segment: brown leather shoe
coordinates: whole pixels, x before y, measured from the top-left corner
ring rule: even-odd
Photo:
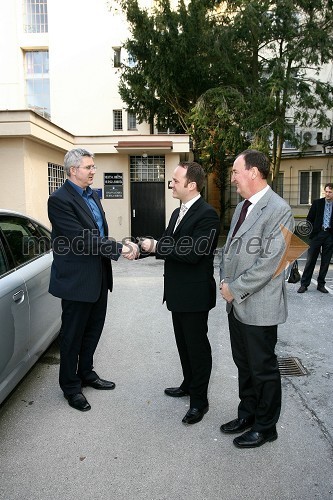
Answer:
[[[327,289],[326,289],[324,285],[318,285],[317,288],[317,290],[323,293],[329,293]]]

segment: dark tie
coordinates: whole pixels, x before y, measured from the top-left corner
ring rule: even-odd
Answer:
[[[233,232],[232,237],[236,234],[239,228],[245,219],[246,217],[247,211],[251,203],[250,201],[246,199],[243,204],[239,218]]]

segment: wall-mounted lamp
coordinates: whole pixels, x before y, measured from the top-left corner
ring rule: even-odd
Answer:
[[[142,155],[143,158],[147,158],[147,156],[148,156],[146,152],[143,152]]]

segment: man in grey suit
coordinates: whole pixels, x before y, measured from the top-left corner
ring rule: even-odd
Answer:
[[[275,349],[277,338],[277,325],[285,322],[287,317],[287,307],[283,263],[286,258],[288,236],[294,231],[294,221],[290,206],[270,188],[267,182],[269,171],[269,162],[265,155],[255,150],[246,150],[236,157],[232,171],[232,182],[237,186],[237,191],[245,200],[236,207],[225,246],[222,251],[220,292],[226,302],[233,359],[238,369],[239,396],[240,400],[237,418],[221,426],[221,431],[226,434],[244,433],[233,440],[236,447],[243,448],[252,448],[277,439],[276,425],[281,411],[281,379]]]

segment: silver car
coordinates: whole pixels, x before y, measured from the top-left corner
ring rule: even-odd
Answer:
[[[53,258],[51,248],[50,231],[40,223],[31,218],[12,211],[0,210],[0,403],[4,400],[56,337],[60,329],[61,319],[61,301],[48,293],[50,270]]]

